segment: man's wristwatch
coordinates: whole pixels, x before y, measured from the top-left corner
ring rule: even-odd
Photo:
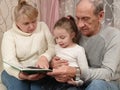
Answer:
[[[80,80],[80,73],[81,73],[79,68],[77,66],[76,71],[77,69],[75,79],[76,81]]]

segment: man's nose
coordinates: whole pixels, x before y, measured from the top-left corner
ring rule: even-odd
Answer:
[[[80,19],[77,23],[78,27],[80,28],[84,26],[85,24],[85,22],[81,20]]]

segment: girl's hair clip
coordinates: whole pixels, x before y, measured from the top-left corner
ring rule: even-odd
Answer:
[[[70,16],[66,16],[67,19],[70,19]]]

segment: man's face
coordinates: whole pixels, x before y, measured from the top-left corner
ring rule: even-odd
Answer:
[[[79,4],[76,9],[76,13],[77,23],[79,29],[81,33],[82,34],[89,37],[90,36],[94,35],[99,32],[100,24],[101,17],[100,19],[99,14],[97,15],[94,14],[94,9],[95,9],[93,5],[89,2],[86,2],[83,0],[83,2],[79,3]]]

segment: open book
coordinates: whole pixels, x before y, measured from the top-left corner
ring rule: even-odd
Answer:
[[[49,69],[39,68],[38,67],[30,66],[26,67],[18,66],[5,62],[4,63],[10,66],[15,69],[20,70],[18,71],[24,72],[28,74],[32,74],[41,73],[51,72],[53,70]]]

